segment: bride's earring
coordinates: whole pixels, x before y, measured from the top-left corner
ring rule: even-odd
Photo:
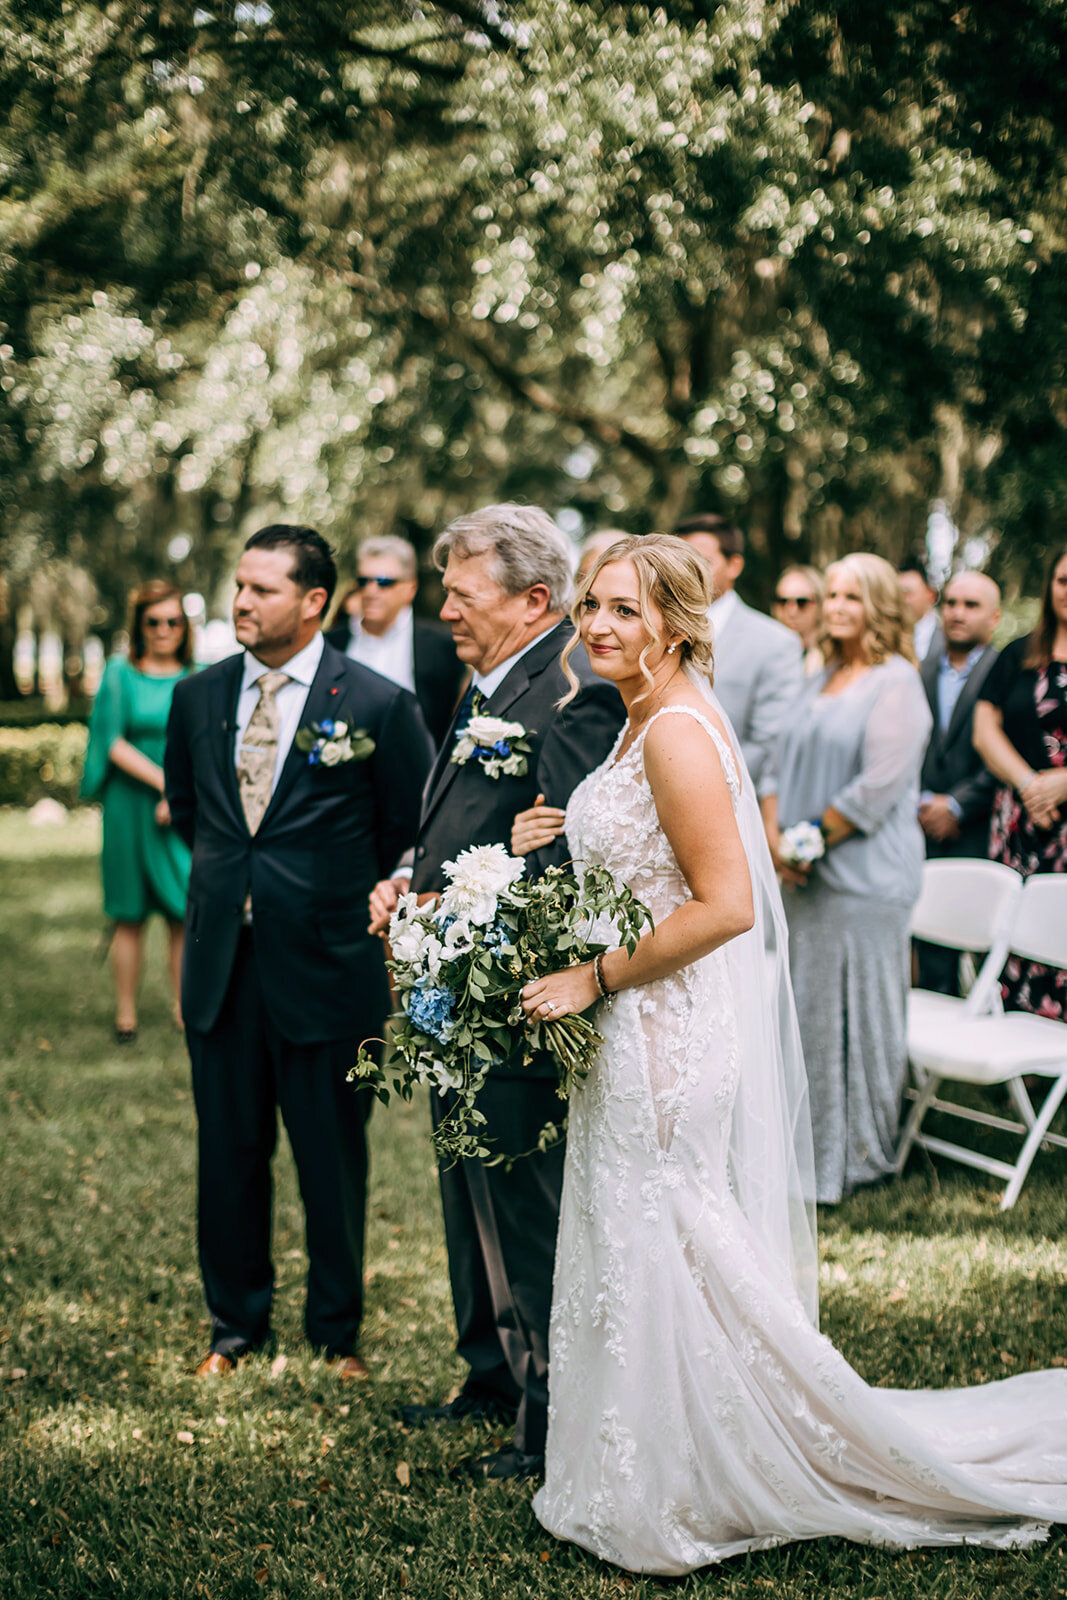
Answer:
[[[667,653],[673,655],[677,647],[676,643],[673,642],[668,646]]]

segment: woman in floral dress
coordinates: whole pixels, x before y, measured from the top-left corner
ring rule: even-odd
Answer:
[[[1039,624],[1031,636],[1009,643],[987,676],[975,714],[973,743],[988,767],[1003,782],[993,808],[989,854],[1028,878],[1037,873],[1067,872],[1067,547],[1054,558],[1045,587]],[[1067,1021],[1067,971],[1012,957],[1001,978],[1005,1007]]]

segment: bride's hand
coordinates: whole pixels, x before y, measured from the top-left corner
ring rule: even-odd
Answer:
[[[557,1021],[564,1016],[583,1012],[601,997],[591,962],[530,981],[521,992],[521,1005],[528,1016],[544,1022]]]
[[[511,834],[511,855],[521,856],[543,848],[555,842],[564,829],[565,814],[562,809],[546,806],[544,794],[539,794],[533,807],[515,816]]]

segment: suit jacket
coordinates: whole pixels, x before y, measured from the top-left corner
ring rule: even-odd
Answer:
[[[787,713],[799,695],[804,683],[802,646],[798,634],[745,604],[740,598],[714,647],[714,689],[735,729],[756,791],[760,790],[761,779],[772,770],[774,756]]]
[[[367,934],[369,891],[387,873],[416,830],[420,796],[433,753],[416,701],[411,694],[326,646],[306,699],[301,727],[332,716],[368,732],[376,743],[370,758],[330,767],[315,765],[292,743],[260,828],[250,836],[241,804],[234,760],[237,708],[245,654],[231,656],[177,685],[169,721],[164,771],[173,824],[193,851],[183,964],[182,1001],[185,1020],[200,1033],[215,1025],[229,983],[248,894],[253,902],[252,936],[268,1014],[284,1037],[296,1043],[365,1038],[378,1032],[390,1005],[381,943]]]
[[[445,887],[442,865],[470,846],[498,843],[509,844],[513,816],[532,805],[540,792],[551,806],[564,807],[577,784],[609,754],[626,715],[621,697],[613,684],[596,676],[581,645],[571,654],[571,667],[581,686],[578,695],[560,711],[555,703],[569,688],[559,663],[562,651],[574,631],[567,622],[544,636],[511,670],[485,705],[484,712],[523,724],[532,750],[526,775],[490,779],[476,760],[460,766],[449,761],[454,740],[449,737],[438,756],[426,792],[414,856],[412,888],[415,892],[440,891]],[[529,871],[535,875],[571,856],[564,837],[529,858]],[[547,1065],[539,1076],[555,1071]]]
[[[962,808],[959,839],[942,841],[926,840],[927,856],[986,857],[992,805],[998,784],[975,750],[972,742],[974,709],[984,682],[999,652],[990,645],[976,661],[964,685],[946,730],[941,731],[938,698],[938,676],[944,649],[930,652],[921,665],[921,677],[933,715],[933,726],[922,769],[920,788],[953,797]]]
[[[413,645],[415,694],[435,747],[439,748],[449,727],[468,674],[467,666],[458,658],[449,632],[439,625],[416,618],[413,627]],[[347,619],[325,633],[326,640],[344,655],[351,637],[350,626]]]

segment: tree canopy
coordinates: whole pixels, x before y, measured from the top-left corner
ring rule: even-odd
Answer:
[[[897,559],[921,541],[932,499],[1031,584],[1045,551],[1064,538],[1064,23],[1059,0],[835,6],[744,0],[651,7],[591,0],[210,4],[0,0],[0,505],[3,571],[13,592],[59,560],[89,573],[113,615],[130,580],[163,568],[210,594],[227,574],[238,535],[268,518],[313,521],[349,554],[362,534],[400,527],[422,543],[444,516],[495,497],[528,496],[591,526],[668,527],[688,509],[734,510],[749,529],[756,584],[783,562],[865,545]]]

